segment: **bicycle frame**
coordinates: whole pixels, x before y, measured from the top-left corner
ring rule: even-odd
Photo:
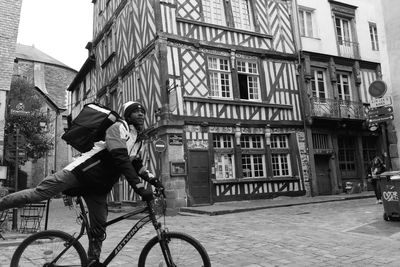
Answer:
[[[151,207],[149,202],[147,202],[145,207],[140,207],[116,218],[106,222],[103,226],[106,227],[133,216],[143,213],[148,213],[145,217],[141,218],[128,232],[125,236],[112,251],[107,257],[102,264],[106,266],[112,261],[125,246],[144,225],[152,221],[154,227],[157,232],[158,237],[161,238],[161,224],[157,222],[153,209]],[[80,211],[79,217],[82,221],[81,228],[79,233],[77,237],[61,252],[59,256],[52,261],[55,262],[76,242],[83,236],[86,230],[87,235],[89,240],[91,240],[92,236],[89,225],[89,222],[87,214],[82,198],[78,196],[75,202],[79,205]]]

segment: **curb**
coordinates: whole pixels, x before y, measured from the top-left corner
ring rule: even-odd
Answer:
[[[351,196],[338,198],[334,199],[318,200],[306,202],[291,203],[275,204],[270,204],[265,206],[251,207],[239,208],[223,210],[215,211],[210,211],[194,209],[189,208],[185,207],[186,208],[180,208],[180,212],[188,214],[188,213],[201,214],[205,214],[210,216],[214,216],[235,213],[244,212],[264,209],[268,209],[286,207],[304,205],[323,203],[329,202],[333,202],[353,200],[368,198],[373,198],[373,195],[368,195],[364,196]]]

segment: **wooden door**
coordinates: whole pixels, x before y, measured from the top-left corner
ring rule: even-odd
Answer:
[[[318,191],[319,195],[328,195],[332,194],[332,186],[330,174],[329,161],[330,156],[326,156],[316,155],[315,158],[315,162],[316,176],[318,187]]]
[[[209,159],[207,151],[189,151],[189,166],[188,181],[190,200],[190,205],[209,204],[210,202],[210,180]]]

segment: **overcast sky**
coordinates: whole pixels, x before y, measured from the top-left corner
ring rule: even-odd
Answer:
[[[92,40],[92,35],[93,5],[90,0],[23,0],[22,5],[19,29],[18,38],[17,42],[25,45],[33,45],[38,49],[68,66],[76,70],[79,70],[87,58],[88,52],[85,48],[86,44]]]

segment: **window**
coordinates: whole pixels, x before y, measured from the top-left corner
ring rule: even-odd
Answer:
[[[335,20],[336,26],[337,40],[339,45],[349,46],[351,45],[352,37],[351,39],[350,21],[347,19],[336,17]]]
[[[354,175],[354,174],[356,170],[356,158],[355,154],[356,148],[356,142],[355,138],[351,137],[339,136],[338,139],[339,157],[338,155],[339,161],[339,168],[343,176],[346,177]]]
[[[299,9],[300,28],[300,32],[301,36],[310,37],[316,37],[314,36],[313,25],[313,10],[307,9]]]
[[[75,103],[73,104],[78,105],[80,102],[80,87],[77,87],[73,92],[74,95],[75,93]]]
[[[337,84],[339,99],[342,100],[351,101],[350,86],[349,75],[345,74],[337,74]]]
[[[235,168],[234,170],[235,163],[234,159],[233,140],[233,135],[223,134],[216,134],[213,136],[214,156],[214,164],[216,169],[215,174],[217,180],[230,179],[235,178]]]
[[[208,57],[209,80],[210,86],[210,96],[214,97],[227,98],[232,98],[231,77],[230,68],[228,59],[219,58],[215,57]]]
[[[377,51],[379,51],[378,37],[377,28],[376,24],[374,23],[369,23],[369,29],[370,33],[371,43],[372,50]]]
[[[289,139],[288,135],[271,135],[271,148],[272,170],[273,176],[291,176],[291,163],[290,156]]]
[[[203,0],[203,10],[204,18],[205,22],[206,22],[219,25],[226,26],[226,20],[225,16],[224,5],[222,0]]]
[[[256,135],[258,136],[248,135],[242,135],[240,139],[240,143],[242,150],[242,162],[243,178],[256,178],[265,177],[265,168],[264,170],[265,163],[264,147],[263,140],[262,136]]]
[[[321,99],[325,99],[326,97],[326,93],[325,86],[326,88],[325,77],[325,72],[321,70],[314,70],[311,77],[311,82],[312,96]]]
[[[233,0],[229,1],[219,0],[202,0],[203,13],[203,17],[205,22],[224,26],[230,26],[234,27],[238,29],[249,30],[253,30],[253,20],[250,1],[248,0]],[[232,21],[231,25],[228,25],[228,21]]]
[[[250,4],[248,0],[231,0],[233,19],[235,28],[247,30],[252,30],[252,22],[251,24],[252,18],[252,14],[250,8]]]
[[[238,60],[237,63],[238,78],[239,82],[240,98],[250,100],[261,100],[260,94],[259,83],[258,64],[254,62],[249,62]]]

